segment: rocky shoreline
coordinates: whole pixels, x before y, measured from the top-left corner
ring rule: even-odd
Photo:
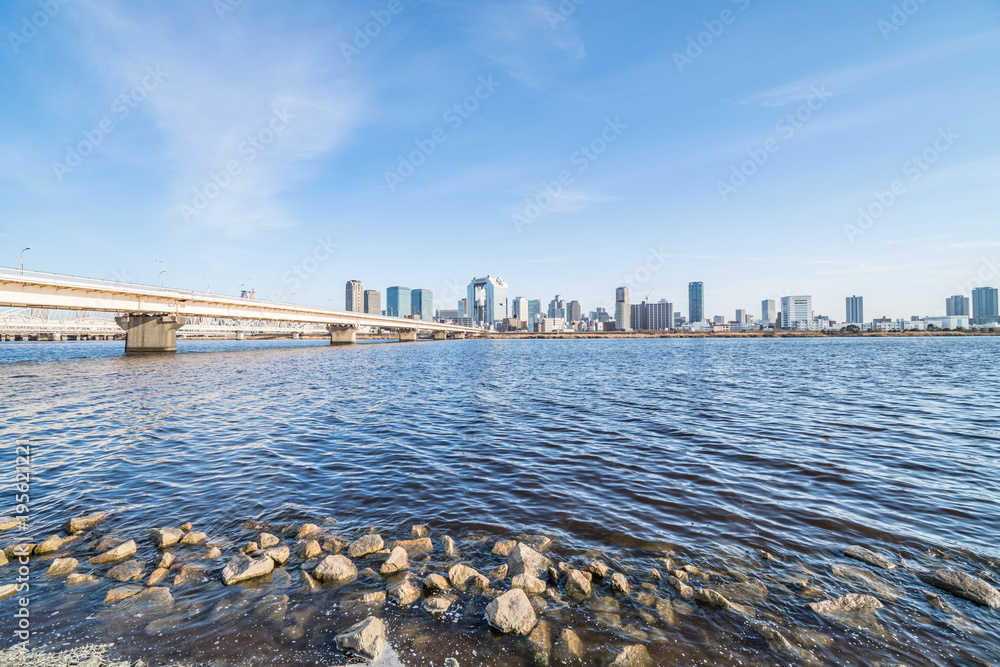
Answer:
[[[103,598],[101,614],[139,620],[144,635],[156,637],[203,616],[221,622],[247,616],[276,629],[281,640],[293,646],[309,639],[316,616],[295,610],[295,599],[332,591],[343,620],[331,636],[344,664],[401,665],[393,649],[400,643],[382,613],[392,609],[420,610],[426,618],[465,623],[467,632],[506,638],[526,665],[595,664],[613,667],[651,667],[665,628],[682,627],[687,617],[720,615],[738,622],[767,655],[796,664],[819,665],[833,640],[774,612],[775,598],[831,626],[869,632],[884,640],[889,635],[878,615],[908,596],[950,617],[956,626],[975,627],[960,611],[968,603],[997,615],[1000,605],[996,568],[972,573],[951,561],[929,568],[867,545],[842,545],[842,560],[830,566],[839,590],[824,590],[812,581],[811,568],[791,563],[763,549],[746,548],[725,571],[671,553],[649,554],[646,567],[624,566],[598,555],[560,557],[560,548],[544,535],[523,535],[494,539],[482,535],[457,539],[418,523],[407,534],[390,536],[353,529],[343,533],[334,519],[278,526],[256,521],[241,522],[232,535],[215,538],[190,523],[148,528],[142,535],[103,534],[104,513],[69,518],[61,532],[37,541],[10,543],[0,555],[0,600],[19,599],[18,583],[8,581],[21,565],[33,565],[49,585],[64,585],[66,593]],[[0,655],[0,665],[133,665],[109,660],[107,644],[57,655],[9,649]],[[593,642],[589,630],[566,622],[581,610],[609,629],[614,641]],[[217,592],[218,602],[210,608],[187,593],[203,587]],[[479,665],[475,656],[454,655],[445,659],[450,667]],[[15,528],[16,520],[0,517],[0,530]],[[469,615],[449,614],[455,607],[468,607]],[[428,665],[415,654],[406,664]]]

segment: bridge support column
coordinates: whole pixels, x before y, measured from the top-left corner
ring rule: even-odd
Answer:
[[[186,322],[186,317],[169,315],[128,315],[116,317],[116,322],[126,333],[126,353],[177,352],[176,333]]]
[[[457,332],[453,334],[453,338],[456,339],[465,339],[467,335],[463,332]]]
[[[330,334],[330,339],[331,345],[347,345],[356,343],[357,327],[350,325],[328,325],[327,329]]]
[[[433,331],[433,338],[435,341],[446,340],[447,338],[447,332],[443,331]]]
[[[300,340],[301,336],[302,335],[298,332],[296,332],[292,334],[292,340]]]
[[[245,340],[246,336],[244,332],[236,332],[235,339],[239,341]]]
[[[399,342],[416,342],[417,338],[417,329],[398,329],[398,337]]]

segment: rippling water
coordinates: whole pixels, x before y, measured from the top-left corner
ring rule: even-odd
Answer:
[[[412,523],[429,523],[433,536],[453,535],[467,559],[484,573],[505,560],[489,553],[494,540],[526,534],[552,538],[552,557],[581,567],[597,556],[630,578],[635,590],[645,581],[663,598],[675,597],[666,582],[654,583],[645,574],[665,556],[697,566],[765,621],[800,639],[821,664],[994,665],[1000,654],[1000,612],[942,594],[947,611],[929,605],[913,569],[951,566],[1000,583],[1000,387],[997,338],[876,339],[463,341],[338,347],[306,342],[181,342],[178,355],[125,358],[118,343],[15,343],[0,345],[0,398],[6,471],[13,470],[13,439],[30,439],[33,454],[32,537],[51,535],[68,517],[100,510],[112,513],[94,536],[135,537],[148,567],[156,556],[145,529],[191,521],[222,546],[226,558],[210,564],[212,580],[173,592],[188,620],[151,634],[140,621],[103,615],[106,586],[76,591],[36,574],[32,614],[37,643],[117,642],[122,653],[165,659],[230,660],[254,655],[263,664],[328,664],[339,657],[332,636],[358,614],[342,602],[343,590],[304,596],[295,577],[273,583],[291,598],[285,621],[267,622],[249,613],[224,613],[269,592],[266,586],[235,593],[214,576],[251,534],[240,525],[250,518],[279,527],[309,520],[351,540],[373,528],[389,539],[406,538]],[[680,604],[674,625],[629,598],[610,613],[598,603],[552,605],[542,615],[556,628],[573,627],[590,647],[586,664],[598,664],[610,645],[644,643],[658,665],[784,665],[741,615]],[[443,619],[387,605],[378,612],[407,665],[438,665],[451,654],[466,665],[528,665],[524,640],[492,634],[482,617],[485,600],[463,597]],[[848,544],[866,544],[909,566],[875,573],[875,591],[831,573]],[[851,592],[874,592],[886,606],[870,620],[844,626],[814,615],[805,604]],[[1,645],[11,644],[13,599],[0,603]],[[281,629],[296,621],[308,630],[298,641],[282,639]],[[0,584],[14,580],[10,565],[0,570]],[[1,487],[10,500],[13,479],[8,471]],[[808,577],[808,587],[793,587],[794,577]],[[440,554],[419,566],[434,571]],[[759,558],[759,548],[775,554],[773,562]],[[766,596],[746,583],[764,582]],[[0,534],[3,546],[20,536]],[[373,589],[363,578],[353,589]]]

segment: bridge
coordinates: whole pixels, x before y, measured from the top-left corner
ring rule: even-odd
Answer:
[[[256,331],[296,333],[309,325],[324,325],[333,345],[356,343],[358,328],[365,327],[395,330],[401,342],[416,341],[418,331],[430,331],[436,341],[482,334],[481,330],[441,323],[297,305],[175,289],[93,279],[0,267],[0,307],[67,310],[115,313],[117,325],[126,332],[126,353],[175,352],[177,331],[190,322],[192,329],[205,326],[206,318],[238,333],[246,330],[246,322],[257,323]]]

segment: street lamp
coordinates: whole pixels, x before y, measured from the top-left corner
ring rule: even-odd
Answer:
[[[20,274],[23,275],[23,253],[26,251],[32,249],[29,247],[25,247],[20,253],[19,259],[20,263]]]
[[[161,260],[156,259],[155,261],[161,264],[161,270],[159,274],[160,283],[160,287],[163,289],[164,285],[165,263]]]

